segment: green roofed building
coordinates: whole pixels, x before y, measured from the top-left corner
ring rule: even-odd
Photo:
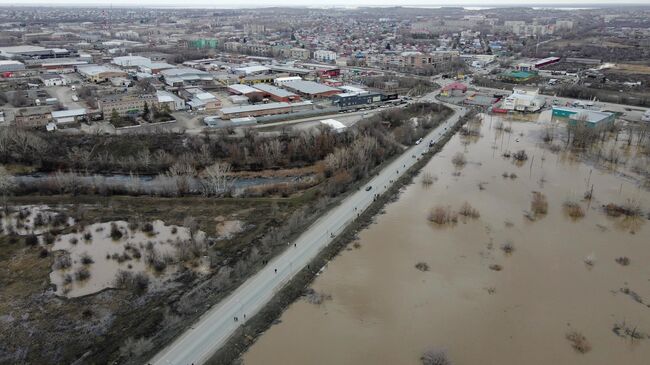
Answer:
[[[604,128],[613,125],[616,116],[614,113],[583,109],[566,107],[553,107],[552,116],[559,118],[564,118],[568,119],[568,125],[575,126],[581,124],[589,128]]]

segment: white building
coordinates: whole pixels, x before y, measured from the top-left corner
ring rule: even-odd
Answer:
[[[275,79],[274,81],[275,85],[280,86],[290,82],[302,80],[302,78],[298,76],[292,76],[288,77],[280,77]]]
[[[503,100],[501,108],[507,110],[526,112],[535,112],[540,110],[545,105],[545,99],[539,95],[539,89],[514,88],[512,94]]]
[[[337,57],[337,53],[333,51],[327,50],[318,50],[314,52],[314,59],[323,62],[332,62],[336,61]]]
[[[40,78],[43,83],[46,87],[57,86],[62,86],[67,85],[67,79],[61,75],[55,74],[45,74],[40,77]]]
[[[157,90],[156,93],[158,100],[159,105],[165,105],[169,106],[171,111],[184,110],[186,109],[185,101],[181,98],[170,92],[161,90]]]

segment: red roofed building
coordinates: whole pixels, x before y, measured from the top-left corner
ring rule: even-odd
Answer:
[[[467,91],[467,87],[465,84],[458,82],[454,82],[452,83],[447,85],[442,88],[441,95],[444,96],[462,96]]]

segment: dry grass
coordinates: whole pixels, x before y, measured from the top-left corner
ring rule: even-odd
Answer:
[[[531,208],[532,212],[536,215],[544,215],[548,213],[548,203],[546,197],[543,193],[539,192],[533,192],[533,198],[531,202]]]
[[[480,213],[467,202],[464,202],[461,207],[458,213],[462,216],[475,219],[480,217]]]
[[[637,217],[641,215],[642,211],[639,203],[629,198],[624,204],[619,205],[614,203],[610,203],[604,206],[605,213],[609,216],[614,217],[626,216],[627,217]]]
[[[566,334],[566,338],[571,344],[572,348],[578,352],[583,354],[588,352],[591,350],[591,346],[584,335],[579,332],[574,330]]]
[[[580,204],[574,201],[571,201],[568,200],[563,203],[564,209],[568,216],[574,219],[578,219],[584,217],[585,215],[584,209],[580,206]]]
[[[432,173],[426,172],[425,172],[422,177],[422,185],[425,186],[429,186],[433,184],[433,183],[438,179],[431,174]]]
[[[458,220],[458,215],[456,212],[452,211],[450,207],[440,206],[436,206],[429,212],[428,219],[431,222],[441,225],[452,223],[456,223]]]

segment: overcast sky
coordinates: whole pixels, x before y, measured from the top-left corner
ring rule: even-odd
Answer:
[[[532,1],[518,0],[457,0],[443,1],[435,0],[431,1],[421,0],[295,0],[288,1],[284,0],[193,0],[189,1],[175,0],[0,0],[0,5],[8,6],[41,5],[70,5],[115,6],[144,6],[148,7],[155,6],[223,8],[280,6],[305,6],[316,7],[343,6],[347,7],[356,6],[424,6],[428,7],[461,5],[466,6],[512,5],[521,6],[549,6],[556,5],[582,7],[592,4],[615,4],[619,3],[634,4],[650,4],[650,0],[537,0]]]

